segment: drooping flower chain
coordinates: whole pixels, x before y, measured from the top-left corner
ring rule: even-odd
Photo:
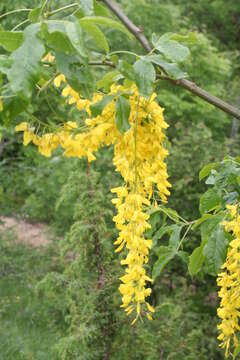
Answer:
[[[148,223],[149,215],[146,211],[155,190],[164,203],[167,199],[170,185],[166,168],[165,159],[168,153],[163,144],[165,139],[164,130],[168,127],[163,117],[163,110],[154,100],[157,94],[153,94],[149,100],[139,96],[136,86],[126,89],[122,86],[112,85],[110,94],[116,97],[103,109],[102,114],[92,119],[90,106],[102,99],[103,95],[96,93],[91,101],[84,99],[67,84],[62,91],[62,95],[67,98],[68,104],[75,104],[79,111],[84,109],[90,117],[85,120],[85,130],[79,133],[77,123],[68,120],[58,132],[45,134],[41,137],[34,133],[34,129],[25,122],[16,127],[16,131],[24,131],[24,146],[32,142],[38,146],[40,154],[50,157],[53,150],[60,145],[64,150],[65,157],[87,157],[89,162],[96,159],[94,153],[103,145],[114,145],[114,155],[113,162],[117,171],[121,173],[124,181],[124,185],[110,190],[118,196],[112,200],[116,207],[118,212],[113,219],[119,232],[118,239],[114,242],[117,246],[116,253],[127,248],[127,257],[121,260],[121,264],[126,266],[125,275],[121,277],[122,283],[119,288],[122,298],[122,306],[128,315],[135,310],[136,316],[133,322],[140,316],[145,313],[151,321],[151,314],[155,309],[145,300],[151,293],[151,288],[147,286],[147,282],[152,282],[151,278],[147,275],[144,266],[148,261],[148,255],[152,245],[152,240],[144,238],[144,232],[152,226]],[[129,119],[130,129],[122,135],[117,128],[115,118],[115,98],[125,90],[130,91],[129,101],[131,108]],[[55,87],[60,87],[62,82],[66,82],[64,75],[59,75],[54,81]]]
[[[221,299],[220,305],[217,312],[222,322],[217,326],[221,334],[217,337],[221,342],[220,346],[225,349],[225,356],[228,356],[232,341],[235,348],[237,347],[239,343],[237,335],[239,335],[240,327],[239,323],[240,313],[240,216],[238,213],[238,205],[228,205],[227,208],[228,208],[230,220],[224,222],[225,230],[233,234],[234,238],[230,243],[229,246],[226,260],[222,267],[223,271],[218,276],[217,283],[220,288],[218,294]]]

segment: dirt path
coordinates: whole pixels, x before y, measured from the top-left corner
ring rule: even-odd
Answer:
[[[10,230],[17,234],[18,241],[28,245],[37,246],[35,247],[41,246],[45,246],[49,244],[50,240],[47,236],[47,229],[45,224],[40,223],[36,223],[32,224],[24,220],[13,217],[7,217],[1,216],[0,219],[1,223],[0,224],[0,231]]]

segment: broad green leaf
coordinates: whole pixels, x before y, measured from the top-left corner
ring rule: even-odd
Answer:
[[[153,234],[157,229],[160,226],[161,222],[161,215],[159,211],[155,211],[150,214],[149,222],[151,225],[151,229],[148,229],[147,232],[147,237],[151,238]]]
[[[92,96],[95,90],[95,85],[96,83],[94,75],[90,68],[90,67],[84,65],[80,67],[78,74],[73,78],[71,78],[67,77],[68,83],[77,91],[79,91],[82,96],[88,98],[86,99],[91,99]]]
[[[119,131],[122,133],[126,132],[130,127],[129,121],[128,121],[131,109],[129,102],[126,98],[121,95],[119,95],[116,102],[115,106],[116,120],[116,125]]]
[[[67,36],[65,27],[63,21],[47,20],[49,21],[45,21],[42,25],[43,32],[48,46],[56,51],[63,52],[67,54],[71,54],[75,53],[75,51],[68,37]]]
[[[172,209],[168,207],[162,206],[160,206],[159,208],[159,212],[160,211],[164,213],[172,220],[177,223],[178,221],[179,223],[179,216],[176,210]]]
[[[33,23],[34,23],[38,22],[41,14],[41,9],[43,8],[39,7],[36,7],[38,8],[33,9],[29,12],[28,19]]]
[[[206,213],[214,209],[219,205],[221,204],[221,198],[220,193],[216,188],[212,188],[208,190],[201,196],[200,201],[200,207],[199,205],[200,213],[202,214]]]
[[[93,104],[90,106],[91,112],[91,114],[95,117],[101,114],[106,105],[110,103],[113,100],[114,96],[112,95],[107,95],[103,97],[101,101],[98,102]]]
[[[226,256],[228,244],[228,240],[226,239],[223,226],[221,224],[217,224],[219,225],[209,234],[208,240],[203,250],[207,267],[208,272],[212,275],[217,275],[220,269],[222,264],[224,263]]]
[[[132,37],[130,32],[120,23],[112,19],[106,17],[98,16],[92,16],[90,17],[84,17],[79,20],[80,24],[84,24],[82,23],[88,24],[88,23],[97,25],[101,25],[107,27],[111,29],[115,29],[120,31],[124,33],[130,37],[130,38]]]
[[[160,66],[167,74],[170,77],[175,80],[176,80],[187,77],[187,73],[182,71],[179,67],[177,63],[171,63],[167,62],[163,59],[161,55],[148,55],[150,56],[146,56],[145,58],[155,64]]]
[[[47,31],[45,31],[45,37],[49,46],[53,48],[55,51],[59,51],[68,54],[72,54],[76,51],[82,58],[85,63],[88,56],[85,46],[82,34],[82,30],[77,21],[72,22],[68,21],[52,20],[48,20],[43,24],[47,27]]]
[[[153,44],[155,49],[156,49],[161,53],[169,60],[173,62],[181,62],[185,60],[190,54],[189,48],[181,44],[174,40],[171,40],[169,34],[166,34],[162,36],[156,41],[153,38]]]
[[[188,269],[191,276],[192,277],[198,273],[201,269],[204,261],[203,246],[204,245],[202,245],[198,247],[194,249],[194,250],[192,253],[189,258],[189,264]]]
[[[124,60],[120,60],[118,65],[117,67],[121,74],[126,78],[127,78],[132,81],[136,81],[136,77],[135,72],[133,66],[126,61]]]
[[[90,16],[93,15],[94,9],[94,7],[93,0],[79,0],[80,5],[82,8],[86,16]]]
[[[217,166],[218,168],[218,163],[214,162],[216,163],[210,163],[204,166],[199,173],[199,178],[200,182],[201,180],[209,175],[212,169],[216,169]]]
[[[92,41],[96,47],[103,50],[107,53],[109,53],[109,45],[107,40],[104,34],[96,25],[88,23],[89,24],[83,23],[82,22],[80,26],[87,32],[88,36],[90,36],[90,41]]]
[[[0,55],[0,73],[2,73],[7,74],[10,68],[11,68],[12,62],[13,62],[11,58],[6,56],[7,55]]]
[[[93,93],[96,89],[95,88],[96,83],[94,75],[89,66],[81,65],[78,55],[73,56],[62,53],[56,52],[56,66],[59,72],[63,73],[66,77],[68,82],[71,87],[85,97],[89,99],[91,98]]]
[[[215,231],[215,229],[223,220],[225,216],[225,213],[223,212],[216,214],[207,219],[202,223],[200,228],[201,232],[202,243],[203,241],[205,246],[206,243],[211,233]]]
[[[115,71],[111,71],[105,74],[102,79],[97,82],[97,88],[99,89],[104,88],[105,91],[108,92],[111,85],[116,82],[123,77],[117,70],[113,70]]]
[[[3,120],[5,126],[8,127],[16,117],[18,115],[24,111],[27,105],[23,100],[18,97],[14,97],[12,98],[8,98],[4,99],[4,105],[3,110],[0,114],[1,124]],[[9,95],[11,94],[10,92]]]
[[[0,46],[1,46],[6,50],[10,52],[12,52],[14,51],[22,45],[23,39],[23,32],[17,31],[13,32],[11,31],[0,31]]]
[[[194,230],[199,226],[205,221],[215,216],[211,214],[203,214],[203,216],[201,218],[197,219],[193,226],[192,227],[193,231]]]
[[[110,15],[108,9],[97,1],[95,0],[94,1],[94,14],[97,16],[108,17]]]
[[[45,49],[38,35],[40,29],[39,24],[33,24],[24,29],[24,37],[23,44],[16,51],[12,53],[11,58],[13,62],[12,66],[7,75],[10,83],[11,90],[16,94],[25,99],[31,97],[33,89],[35,84],[39,78],[41,69],[40,65],[42,57],[45,51]]]
[[[153,244],[153,246],[158,243],[156,242],[161,239],[165,234],[168,234],[172,232],[175,225],[171,225],[169,226],[163,226],[161,227],[157,230],[152,238]]]
[[[169,262],[169,261],[173,259],[177,253],[175,248],[165,246],[161,246],[156,249],[157,256],[158,254],[158,259],[154,264],[152,274],[152,278],[155,279],[160,275],[165,267]]]
[[[175,41],[180,42],[191,45],[194,44],[196,44],[197,40],[197,36],[196,33],[192,32],[190,32],[186,35],[178,34],[172,34],[171,36],[171,40],[177,40]]]
[[[216,170],[211,170],[211,172],[210,177],[209,175],[205,182],[205,184],[210,185],[215,185],[216,180],[216,176],[215,175],[217,174]]]
[[[136,74],[136,83],[139,90],[140,95],[145,96],[143,97],[148,97],[152,94],[153,90],[154,83],[156,76],[155,70],[153,65],[149,62],[143,59],[138,59],[135,63],[133,67]]]
[[[66,22],[65,26],[66,30],[66,33],[72,45],[80,56],[84,58],[87,58],[88,56],[86,48],[84,43],[83,34],[82,30],[77,21],[73,22]]]
[[[182,230],[182,226],[177,225],[173,225],[173,230],[169,240],[169,245],[175,248],[177,248],[179,244],[180,240],[181,230]]]

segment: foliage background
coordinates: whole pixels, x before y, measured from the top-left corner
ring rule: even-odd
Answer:
[[[1,234],[1,313],[3,327],[0,333],[0,354],[2,359],[117,359],[157,359],[219,359],[223,357],[216,340],[216,313],[217,301],[215,279],[210,277],[191,279],[186,273],[186,266],[176,260],[169,265],[154,284],[152,300],[157,309],[153,322],[138,323],[135,328],[131,326],[120,308],[119,281],[122,271],[112,245],[116,234],[111,219],[114,211],[110,201],[111,197],[109,188],[121,182],[111,165],[111,149],[102,150],[90,170],[85,161],[63,159],[58,152],[49,160],[41,157],[32,146],[23,149],[21,136],[14,134],[14,125],[29,116],[26,112],[16,116],[5,109],[0,115],[1,132],[0,157],[0,211],[2,215],[20,215],[30,220],[47,222],[56,234],[52,247],[44,252],[17,246],[12,235]],[[121,0],[120,5],[132,20],[143,28],[147,38],[153,33],[175,32],[185,34],[189,31],[197,31],[197,43],[190,46],[191,57],[185,65],[191,79],[210,92],[239,106],[239,61],[240,5],[232,0],[226,2],[222,0],[192,2],[181,0],[156,1],[136,0],[131,1]],[[170,153],[168,163],[170,178],[173,187],[169,205],[189,220],[199,216],[198,204],[200,195],[205,189],[205,184],[198,182],[198,173],[204,164],[221,159],[228,153],[237,154],[239,146],[238,128],[230,117],[183,90],[161,82],[158,88],[158,100],[165,109],[165,117],[170,126],[168,132]],[[39,118],[55,121],[57,117],[74,120],[79,114],[64,106],[54,90],[36,99],[32,112],[37,111]],[[126,40],[121,34],[109,30],[107,34],[113,50],[121,48],[141,50],[135,42]],[[38,5],[38,1],[19,0],[0,3],[0,14],[18,8],[32,8]],[[25,19],[26,15],[21,13],[2,19],[1,24],[5,29],[10,29]],[[189,234],[187,245],[191,251],[200,241],[198,236]],[[55,1],[55,7],[64,6],[68,1]],[[160,227],[163,218],[156,219],[156,227]],[[20,293],[20,303],[14,300]],[[37,258],[37,267],[32,265]]]

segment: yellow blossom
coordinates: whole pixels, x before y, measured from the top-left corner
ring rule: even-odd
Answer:
[[[227,358],[232,344],[235,348],[239,344],[237,335],[240,330],[239,322],[240,312],[240,299],[239,295],[240,283],[240,216],[238,213],[238,205],[226,205],[229,212],[229,220],[224,222],[223,224],[227,232],[232,232],[234,239],[230,242],[226,260],[222,267],[223,271],[218,274],[217,284],[220,288],[218,294],[221,299],[220,305],[217,312],[221,322],[218,326],[218,330],[221,332],[218,338],[221,342],[220,346],[225,349],[225,355]]]
[[[154,190],[163,202],[166,202],[170,187],[165,160],[169,152],[164,147],[165,136],[164,131],[168,127],[163,116],[163,109],[155,102],[156,94],[152,94],[149,100],[140,96],[136,86],[127,89],[130,94],[129,101],[131,109],[129,119],[130,129],[124,133],[120,133],[116,125],[115,97],[126,90],[123,86],[113,85],[110,92],[114,99],[106,105],[101,114],[95,117],[91,117],[91,106],[102,99],[102,94],[96,93],[91,101],[84,99],[74,90],[67,83],[61,92],[69,104],[74,104],[79,111],[85,110],[89,117],[85,120],[84,131],[71,131],[74,129],[78,130],[77,123],[70,121],[66,122],[61,130],[55,133],[46,134],[40,137],[30,139],[38,146],[39,152],[45,156],[51,156],[52,150],[60,145],[63,149],[65,157],[81,157],[86,156],[89,162],[96,160],[95,153],[103,146],[113,145],[114,149],[113,163],[123,179],[124,184],[111,190],[116,196],[112,201],[116,207],[117,213],[113,219],[119,232],[118,237],[115,242],[116,248],[115,252],[124,251],[124,256],[120,263],[125,267],[125,274],[120,279],[122,283],[119,288],[122,298],[122,305],[128,316],[135,311],[135,318],[132,323],[133,325],[138,317],[145,313],[150,321],[154,308],[145,300],[150,296],[152,289],[147,285],[153,281],[147,274],[145,266],[148,262],[149,252],[152,246],[152,239],[145,239],[145,231],[151,227],[147,208],[150,204]],[[59,88],[61,83],[67,81],[62,73],[54,79],[54,85]],[[23,131],[29,129],[23,126],[17,129]]]

